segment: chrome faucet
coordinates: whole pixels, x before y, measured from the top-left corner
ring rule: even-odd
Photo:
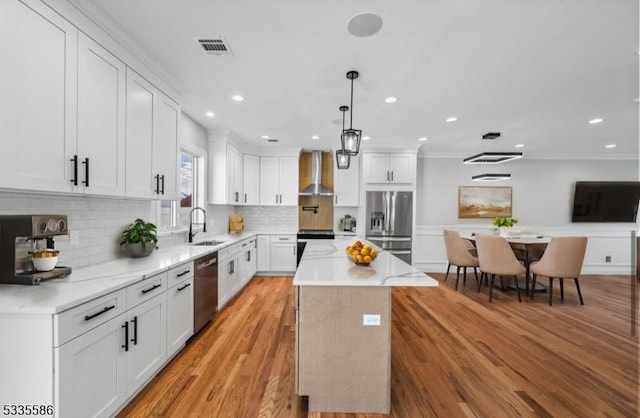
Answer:
[[[203,208],[199,207],[194,207],[190,212],[190,222],[189,229],[188,242],[191,243],[193,242],[193,238],[197,233],[198,232],[193,232],[193,213],[195,210],[199,210],[203,212],[204,218],[203,228],[202,230],[203,232],[207,232],[206,227],[206,212]]]

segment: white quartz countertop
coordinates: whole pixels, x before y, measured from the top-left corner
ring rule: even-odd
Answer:
[[[257,235],[256,231],[243,231],[242,233],[209,235],[199,234],[194,237],[194,243],[209,240],[224,241],[224,243],[216,246],[202,246],[186,244],[155,250],[150,256],[142,258],[123,258],[82,268],[74,268],[68,277],[45,280],[35,286],[8,284],[0,284],[0,314],[21,313],[38,313],[53,314],[61,312],[88,301],[146,279],[176,266],[243,240]],[[261,230],[260,234],[270,234]]]
[[[294,278],[293,284],[297,286],[429,286],[433,287],[438,286],[438,281],[385,251],[381,251],[376,259],[368,266],[357,266],[346,255],[345,248],[354,241],[354,237],[348,238],[337,238],[333,240],[314,240],[308,241]]]

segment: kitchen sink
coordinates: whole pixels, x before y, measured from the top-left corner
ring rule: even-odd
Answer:
[[[194,245],[199,246],[216,246],[225,243],[225,241],[209,240],[205,241],[203,241],[196,243],[192,244]]]

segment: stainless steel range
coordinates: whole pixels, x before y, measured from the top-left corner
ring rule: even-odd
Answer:
[[[71,268],[56,266],[49,270],[39,271],[35,269],[33,261],[33,253],[39,249],[54,249],[54,236],[68,235],[68,224],[66,215],[2,215],[0,219],[0,283],[35,285],[39,284],[41,280],[65,276],[71,273]]]
[[[335,239],[335,234],[333,230],[326,230],[318,229],[314,230],[308,229],[303,229],[298,231],[297,236],[297,261],[296,266],[298,266],[302,257],[306,244],[309,240],[328,239]]]

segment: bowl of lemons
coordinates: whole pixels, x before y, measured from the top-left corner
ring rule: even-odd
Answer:
[[[377,250],[367,244],[358,240],[346,247],[345,251],[349,259],[357,265],[362,266],[367,266],[373,261],[374,261],[378,254]]]

